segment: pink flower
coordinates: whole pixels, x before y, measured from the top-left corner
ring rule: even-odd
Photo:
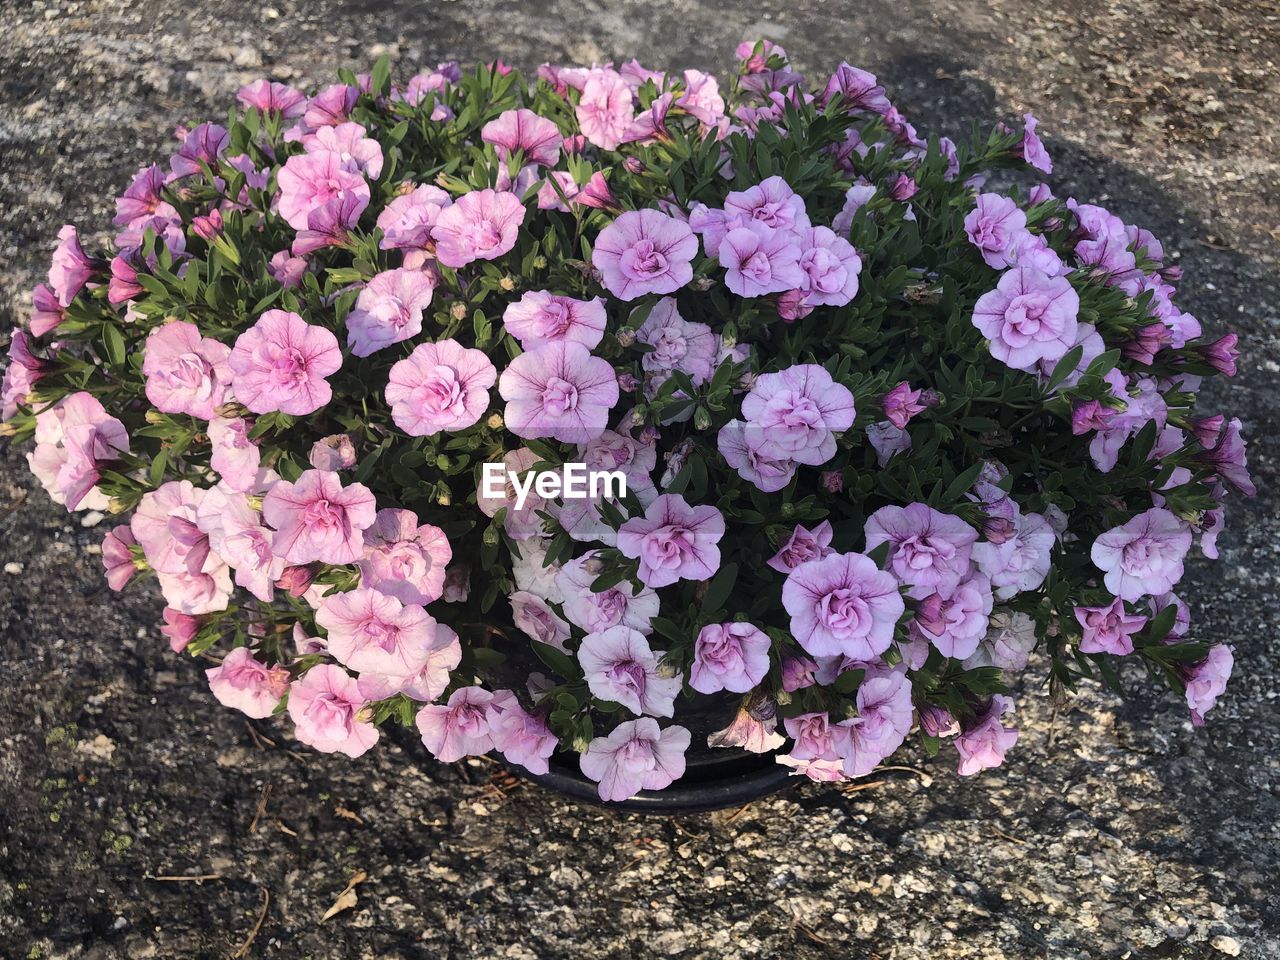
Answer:
[[[251,718],[260,719],[271,716],[289,686],[289,672],[281,667],[270,667],[254,658],[252,650],[242,645],[229,652],[218,667],[205,671],[211,690],[218,701],[224,706],[242,711]]]
[[[1191,712],[1193,725],[1199,726],[1204,723],[1204,715],[1216,704],[1217,700],[1224,692],[1233,668],[1233,647],[1220,644],[1210,648],[1207,658],[1186,671],[1185,699]]]
[[[197,507],[197,526],[209,539],[209,546],[213,553],[235,571],[235,582],[264,602],[270,602],[273,597],[274,584],[283,574],[286,564],[284,560],[273,555],[273,531],[264,526],[261,512],[250,507],[247,498],[240,493],[215,488],[204,493]]]
[[[781,176],[771,176],[744,191],[734,191],[729,193],[724,203],[724,213],[727,228],[746,226],[754,222],[766,227],[799,237],[810,225],[803,200]],[[717,238],[714,247],[719,249],[720,243]]]
[[[907,381],[902,381],[884,396],[882,403],[887,420],[900,430],[905,428],[913,417],[927,408],[926,404],[920,402],[922,390],[912,390]]]
[[[795,235],[783,230],[772,228],[759,221],[753,220],[743,226],[730,229],[718,247],[717,256],[726,271],[725,285],[733,292],[744,297],[757,297],[801,287],[808,279],[799,262],[802,251]]]
[[[544,716],[527,713],[510,691],[498,691],[485,711],[494,746],[508,762],[524,767],[532,773],[545,774],[549,769],[548,758],[554,753],[559,739],[549,730]]]
[[[669,294],[685,286],[693,277],[692,261],[698,251],[698,241],[687,224],[654,209],[624,212],[598,235],[592,255],[593,266],[600,272],[604,286],[619,299],[630,301],[650,293]]]
[[[642,789],[662,790],[685,773],[685,754],[691,739],[689,731],[682,726],[671,726],[661,730],[655,720],[646,717],[618,724],[607,736],[594,738],[580,758],[581,772],[599,784],[598,793],[603,801],[623,801],[635,795]]]
[[[707,738],[707,746],[721,748],[738,747],[748,752],[758,754],[767,753],[775,750],[785,742],[785,738],[776,732],[777,722],[776,713],[758,719],[746,706],[739,708],[734,718],[727,727],[709,734]]]
[[[483,351],[464,347],[455,340],[449,339],[433,343],[419,344],[407,358],[396,363],[390,370],[386,396],[396,425],[411,436],[433,436],[442,432],[463,430],[477,422],[489,406],[489,390],[497,380],[497,372]]]
[[[522,109],[504,111],[495,119],[485,124],[481,131],[481,138],[484,142],[494,144],[499,158],[505,162],[517,151],[521,151],[528,162],[552,167],[558,160],[563,137],[555,123],[527,109]]]
[[[317,470],[339,471],[349,469],[355,465],[357,458],[356,450],[349,434],[341,433],[324,437],[314,443],[308,455],[308,463]]]
[[[769,567],[786,575],[804,563],[826,557],[836,552],[830,546],[833,535],[831,522],[823,520],[812,531],[798,525],[772,558],[767,562]]]
[[[228,131],[223,127],[214,123],[201,123],[186,133],[179,151],[169,160],[173,179],[178,179],[202,173],[201,163],[217,170],[219,159],[225,152],[230,140]]]
[[[660,612],[659,596],[649,587],[641,587],[638,591],[625,581],[599,592],[591,590],[593,582],[603,573],[603,567],[595,550],[565,564],[556,577],[556,582],[564,597],[563,606],[564,615],[572,623],[588,633],[599,633],[616,626],[623,626],[642,634],[652,634],[652,618]]]
[[[418,702],[432,702],[442,694],[450,682],[451,672],[459,666],[463,654],[458,636],[452,629],[442,624],[436,624],[434,640],[414,652],[422,662],[416,672],[403,676],[375,673],[364,673],[358,679],[358,690],[367,700],[380,700],[400,693]]]
[[[945,656],[963,660],[974,654],[987,631],[993,606],[993,595],[990,582],[982,574],[973,574],[946,595],[934,593],[922,600],[913,622],[922,634]]]
[[[298,231],[290,247],[290,252],[296,257],[301,257],[327,247],[340,247],[351,243],[350,231],[357,224],[365,205],[364,198],[349,193],[341,197],[337,197],[312,209],[307,215],[306,228]],[[279,281],[285,286],[289,286],[286,268],[286,277]]]
[[[332,664],[321,664],[313,667],[290,686],[287,710],[295,725],[295,735],[299,741],[325,753],[340,752],[352,758],[359,757],[373,746],[379,738],[378,730],[368,717],[365,700],[359,693],[356,681],[340,667]]]
[[[605,150],[615,150],[622,141],[634,118],[634,113],[631,90],[624,78],[614,70],[607,68],[596,68],[591,71],[575,109],[580,130],[590,143]]]
[[[835,735],[837,751],[844,759],[843,771],[847,777],[860,777],[868,775],[903,743],[912,726],[913,712],[910,682],[904,672],[869,673],[859,685],[856,697],[857,715],[838,724]]]
[[[654,307],[636,332],[636,341],[652,346],[654,350],[644,353],[641,359],[643,369],[661,374],[679,369],[688,374],[695,386],[709,381],[717,364],[719,341],[709,325],[685,321],[678,311],[676,299],[664,296]]]
[[[263,517],[275,530],[274,547],[276,554],[294,564],[304,564],[316,561],[335,564],[353,563],[359,559],[363,551],[363,532],[376,520],[374,495],[362,484],[356,482],[344,488],[336,472],[309,470],[304,472],[295,483],[280,481],[273,486],[263,501]]]
[[[923,503],[911,503],[907,507],[885,506],[874,512],[865,524],[866,548],[869,552],[886,541],[890,546],[887,562],[889,571],[902,583],[910,586],[909,595],[919,600],[935,592],[949,594],[969,572],[972,547],[978,536],[977,531],[958,517],[942,513]]]
[[[1131,654],[1134,650],[1132,637],[1146,625],[1147,617],[1127,614],[1122,599],[1117,598],[1107,607],[1074,607],[1074,614],[1083,629],[1079,648],[1082,653],[1108,653],[1119,656]]]
[[[519,301],[509,304],[504,311],[503,322],[505,329],[519,341],[522,349],[528,351],[547,343],[566,341],[577,342],[589,349],[598,346],[603,337],[607,320],[604,299],[597,297],[584,301],[543,291],[531,291],[524,294]]]
[[[123,524],[108,531],[103,540],[101,548],[103,562],[109,587],[114,591],[121,591],[138,570],[130,547],[136,544],[136,540],[128,524]]]
[[[841,99],[843,108],[849,111],[862,110],[885,115],[892,108],[882,85],[878,83],[876,76],[865,70],[851,66],[843,61],[829,79],[818,101],[823,107],[838,95]]]
[[[39,380],[54,367],[54,363],[36,356],[32,351],[27,331],[16,327],[12,332],[8,352],[9,365],[3,377],[0,419],[7,420],[16,415],[19,403],[25,404]]]
[[[1104,573],[1105,587],[1120,599],[1132,602],[1147,594],[1158,595],[1169,592],[1183,575],[1183,563],[1192,541],[1192,534],[1188,525],[1164,508],[1153,507],[1099,536],[1091,548],[1092,562]]]
[[[436,242],[436,254],[441,263],[450,267],[462,267],[478,259],[494,260],[514,248],[526,212],[518,197],[511,193],[485,189],[466,194],[440,212],[432,232]]]
[[[803,564],[790,573],[782,588],[782,602],[790,617],[791,632],[804,650],[814,656],[844,655],[856,660],[869,661],[883,653],[892,642],[896,625],[906,608],[893,576],[877,568],[872,560],[862,554],[850,553],[833,555]]]
[[[801,253],[798,263],[804,277],[799,289],[805,292],[805,303],[812,306],[823,305],[842,306],[851,302],[858,290],[858,278],[863,264],[853,245],[827,227],[819,226],[803,230],[799,235]]]
[[[316,615],[316,623],[328,632],[327,649],[334,658],[352,670],[396,677],[412,676],[421,669],[436,638],[436,622],[420,605],[403,605],[398,599],[363,586],[351,591],[325,597]]]
[[[431,275],[419,270],[395,269],[379,273],[371,278],[360,293],[354,306],[347,315],[348,345],[354,356],[364,357],[393,344],[418,337],[422,330],[423,310],[431,303],[434,285]]]
[[[293,119],[302,115],[306,108],[306,96],[301,91],[278,82],[273,82],[263,78],[241,87],[237,94],[237,99],[248,108],[255,108],[264,113],[279,113],[284,119]]]
[[[370,179],[377,180],[381,173],[384,159],[379,141],[366,136],[366,129],[358,123],[345,122],[336,125],[319,127],[315,132],[303,136],[302,143],[307,153],[331,151],[339,156],[343,169],[364,174]]]
[[[682,675],[664,676],[660,672],[658,655],[653,651],[644,635],[628,627],[619,625],[608,628],[598,633],[589,633],[583,640],[577,654],[591,692],[598,699],[622,704],[634,713],[670,717],[674,712],[674,699],[680,691],[683,681]]]
[[[1022,141],[1017,150],[1028,164],[1034,168],[1046,174],[1052,173],[1053,167],[1052,160],[1036,132],[1038,122],[1031,112],[1024,115],[1024,132]]]
[[[29,325],[30,334],[36,338],[51,332],[61,324],[64,318],[64,308],[53,289],[45,284],[37,284],[32,293],[33,309]]]
[[[732,622],[704,626],[699,633],[694,650],[694,661],[690,670],[690,687],[702,693],[712,693],[721,690],[745,694],[762,681],[769,669],[772,641],[762,630],[750,623]]]
[[[446,705],[426,705],[416,715],[416,725],[428,751],[441,762],[450,763],[469,755],[484,755],[494,747],[487,711],[494,698],[493,694],[477,686],[459,688],[450,697]]]
[[[747,425],[740,420],[732,420],[725,424],[717,434],[717,447],[726,463],[738,472],[741,477],[765,492],[774,492],[787,486],[795,474],[796,464],[791,459],[769,456],[754,448],[747,438]],[[762,443],[764,438],[760,432],[753,432],[752,436],[757,444]]]
[[[748,443],[759,455],[816,466],[827,462],[836,452],[835,434],[851,428],[855,418],[854,397],[847,388],[835,382],[825,368],[815,364],[799,364],[777,373],[761,374],[743,401],[742,412],[747,424],[744,432]]]
[[[318,326],[309,325],[296,313],[273,309],[264,312],[255,325],[239,335],[228,360],[233,376],[233,388],[236,399],[254,413],[282,412],[294,415],[307,415],[328,404],[333,393],[326,379],[340,368],[342,359],[338,341],[330,331]]]
[[[280,193],[278,209],[280,215],[297,231],[308,229],[308,216],[314,210],[332,201],[354,197],[360,210],[366,208],[371,197],[369,185],[360,173],[348,169],[341,154],[327,149],[288,157],[276,177]]]
[[[720,566],[719,542],[725,531],[725,521],[719,510],[711,505],[690,506],[681,495],[665,494],[658,497],[646,510],[644,517],[627,519],[618,531],[618,548],[624,556],[639,560],[638,576],[645,585],[655,589],[672,584],[680,579],[705,580],[713,576]]]
[[[258,447],[249,437],[250,423],[242,418],[227,418],[215,416],[210,420],[207,431],[211,447],[210,466],[221,478],[221,482],[229,489],[240,492],[249,491],[257,481],[260,462],[260,453]]]
[[[274,254],[268,264],[268,271],[272,277],[286,289],[300,286],[303,278],[307,271],[308,263],[305,257],[291,255],[291,250],[280,250]]]
[[[519,590],[510,595],[509,600],[512,612],[513,624],[534,641],[552,646],[561,651],[566,652],[565,642],[572,635],[568,624],[553,610],[545,599],[529,591]]]
[[[119,454],[130,452],[129,439],[123,423],[107,414],[100,401],[87,392],[77,392],[36,414],[35,449],[26,455],[30,468],[54,502],[65,505],[68,510],[89,509],[102,510],[108,507],[108,499],[95,488],[100,475],[100,465],[118,459]]]
[[[828,714],[824,713],[812,712],[784,718],[784,728],[794,741],[788,757],[801,761],[832,761],[840,759],[836,748],[835,732],[832,728]]]
[[[378,248],[386,250],[394,249],[417,250],[426,248],[431,239],[431,231],[438,219],[440,212],[452,202],[448,194],[435,185],[423,185],[390,201],[377,218],[376,226],[384,233]]]
[[[1003,273],[995,289],[982,295],[974,306],[973,324],[989,340],[991,355],[1016,369],[1031,371],[1041,361],[1053,362],[1062,358],[1076,342],[1079,298],[1066,277],[1050,276],[1032,268],[1018,267]]]
[[[1005,753],[1017,743],[1018,733],[1016,729],[1004,727],[1001,720],[1003,714],[1013,710],[1013,700],[997,694],[992,699],[990,707],[979,717],[967,723],[954,741],[961,758],[958,767],[958,773],[962,776],[970,776],[984,769],[998,767],[1003,763]]]
[[[175,209],[162,198],[165,185],[165,174],[157,165],[153,164],[139,170],[122,196],[115,200],[116,215],[113,219],[114,224],[126,227],[133,227],[155,216],[169,217],[176,215]]]
[[[362,585],[397,599],[404,603],[425,605],[439,599],[443,593],[446,567],[452,557],[452,549],[443,531],[430,524],[419,525],[417,516],[411,511],[399,509],[384,509],[377,512],[373,523],[364,533],[364,551],[359,563]]]
[[[185,650],[198,633],[200,626],[200,621],[195,617],[178,611],[166,606],[162,613],[164,624],[160,629],[161,634],[165,636],[169,641],[172,652],[179,653]]]
[[[975,208],[964,218],[965,229],[971,243],[978,248],[988,266],[998,270],[1011,266],[1015,261],[1015,253],[1026,232],[1026,215],[1012,199],[996,193],[982,193],[977,198]]]
[[[1007,600],[1020,593],[1038,588],[1043,583],[1051,565],[1051,553],[1056,541],[1056,534],[1043,515],[1028,512],[1015,518],[1013,535],[998,544],[989,542],[974,544],[972,558],[979,568],[990,580],[998,599]]]
[[[607,426],[609,412],[619,399],[616,372],[606,360],[593,356],[580,342],[560,341],[542,345],[513,359],[501,375],[498,384],[500,394],[507,404],[503,414],[507,427],[515,435],[528,439],[552,437],[563,442],[586,443],[600,435]]]
[[[53,255],[48,275],[48,282],[60,305],[64,307],[70,304],[98,268],[98,263],[83,253],[75,226],[65,225],[58,230],[59,243]]]
[[[183,321],[173,321],[153,330],[146,340],[142,370],[147,379],[145,392],[149,401],[159,410],[166,413],[184,414],[210,421],[216,416],[215,409],[225,403],[231,372],[227,360],[232,350],[219,341],[201,336],[195,324]]]
[[[674,102],[707,127],[715,127],[725,115],[725,102],[719,91],[718,83],[715,77],[697,70],[684,70],[685,92]]]

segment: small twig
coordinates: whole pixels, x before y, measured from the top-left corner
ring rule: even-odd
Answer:
[[[218,874],[204,874],[195,876],[181,875],[162,875],[158,876],[144,875],[143,879],[160,882],[199,882],[224,879]]]
[[[335,805],[335,816],[353,821],[363,826],[364,822],[358,814],[351,810],[341,805]]]
[[[298,833],[289,827],[280,819],[276,818],[274,822],[278,830],[288,836],[297,838]]]
[[[802,922],[801,922],[798,914],[793,914],[790,932],[793,938],[796,930],[801,932],[812,941],[821,945],[826,945],[827,941]]]
[[[1028,841],[1023,840],[1007,833],[997,827],[992,827],[993,832],[1004,839],[1017,844],[1024,845],[1028,845]]]
[[[235,958],[243,958],[247,957],[249,949],[262,927],[268,912],[270,901],[270,895],[266,887],[262,888],[263,904],[257,921],[244,942],[233,956]]]
[[[28,490],[22,490],[16,499],[12,504],[0,509],[0,519],[6,518],[24,504],[28,498],[29,494]]]
[[[889,781],[884,780],[877,780],[875,781],[861,782],[849,784],[841,788],[842,792],[847,793],[853,793],[882,786]]]
[[[267,782],[262,791],[256,809],[255,813],[249,825],[248,830],[250,834],[256,833],[259,822],[265,811],[265,808],[272,791],[272,785]]]
[[[276,746],[275,742],[257,730],[252,723],[246,722],[245,727],[249,734],[251,739],[260,750],[264,750],[268,747],[274,748]]]
[[[734,822],[737,818],[743,815],[750,807],[749,804],[738,808],[731,815],[726,818],[725,823],[726,824]]]

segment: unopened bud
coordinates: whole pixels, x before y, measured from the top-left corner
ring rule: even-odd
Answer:
[[[715,280],[710,277],[697,277],[689,285],[694,291],[704,292],[711,289],[715,286]]]
[[[710,429],[712,425],[712,420],[710,412],[704,406],[698,406],[695,410],[693,419],[693,423],[696,430],[701,431],[705,431]]]
[[[504,421],[502,415],[495,412],[488,417],[486,424],[489,429],[496,430],[501,429],[504,425]]]
[[[635,330],[627,327],[623,327],[616,332],[615,336],[619,344],[624,347],[631,347],[637,341],[637,334]]]
[[[450,309],[450,314],[453,319],[460,321],[466,318],[467,312],[467,307],[465,303],[461,302],[455,302]]]
[[[506,292],[510,292],[514,290],[516,286],[515,280],[509,276],[505,276],[500,279],[499,284],[500,288]]]
[[[144,418],[148,424],[157,425],[164,422],[166,418],[164,414],[158,411],[149,409],[144,413]]]
[[[110,514],[117,515],[125,512],[129,509],[127,505],[118,498],[110,498],[108,505],[108,511]]]

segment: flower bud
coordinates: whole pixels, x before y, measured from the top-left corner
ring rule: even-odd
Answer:
[[[625,372],[618,375],[617,379],[619,390],[625,393],[631,393],[638,389],[640,385],[639,379],[629,372]]]
[[[637,339],[637,334],[636,330],[627,327],[623,327],[616,332],[615,336],[619,344],[624,347],[630,347],[634,345]]]
[[[699,431],[706,431],[710,429],[712,425],[712,420],[710,412],[704,407],[700,405],[695,409],[693,420],[694,428]]]
[[[455,302],[450,309],[450,314],[453,319],[460,321],[465,319],[467,314],[467,307],[465,303],[461,302]]]
[[[504,421],[502,415],[495,412],[488,417],[486,424],[489,429],[496,430],[501,429],[504,425]]]
[[[647,169],[646,164],[636,156],[629,156],[624,159],[623,164],[624,169],[629,173],[635,175],[642,173]]]
[[[844,488],[844,479],[842,471],[822,471],[819,478],[821,487],[825,492],[835,494],[842,492]]]
[[[501,289],[507,292],[513,291],[516,287],[516,283],[513,277],[505,276],[500,279],[499,284]]]
[[[918,710],[921,727],[929,736],[937,738],[945,738],[957,735],[960,731],[960,725],[949,711],[940,706],[932,704],[922,704]]]

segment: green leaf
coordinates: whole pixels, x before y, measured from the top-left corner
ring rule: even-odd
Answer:
[[[720,610],[724,607],[736,583],[738,572],[738,563],[729,563],[722,566],[715,576],[710,581],[702,604],[704,611],[712,612]]]
[[[114,366],[121,367],[126,364],[127,356],[127,350],[124,338],[119,329],[111,323],[104,324],[102,338],[104,347],[108,361]]]

